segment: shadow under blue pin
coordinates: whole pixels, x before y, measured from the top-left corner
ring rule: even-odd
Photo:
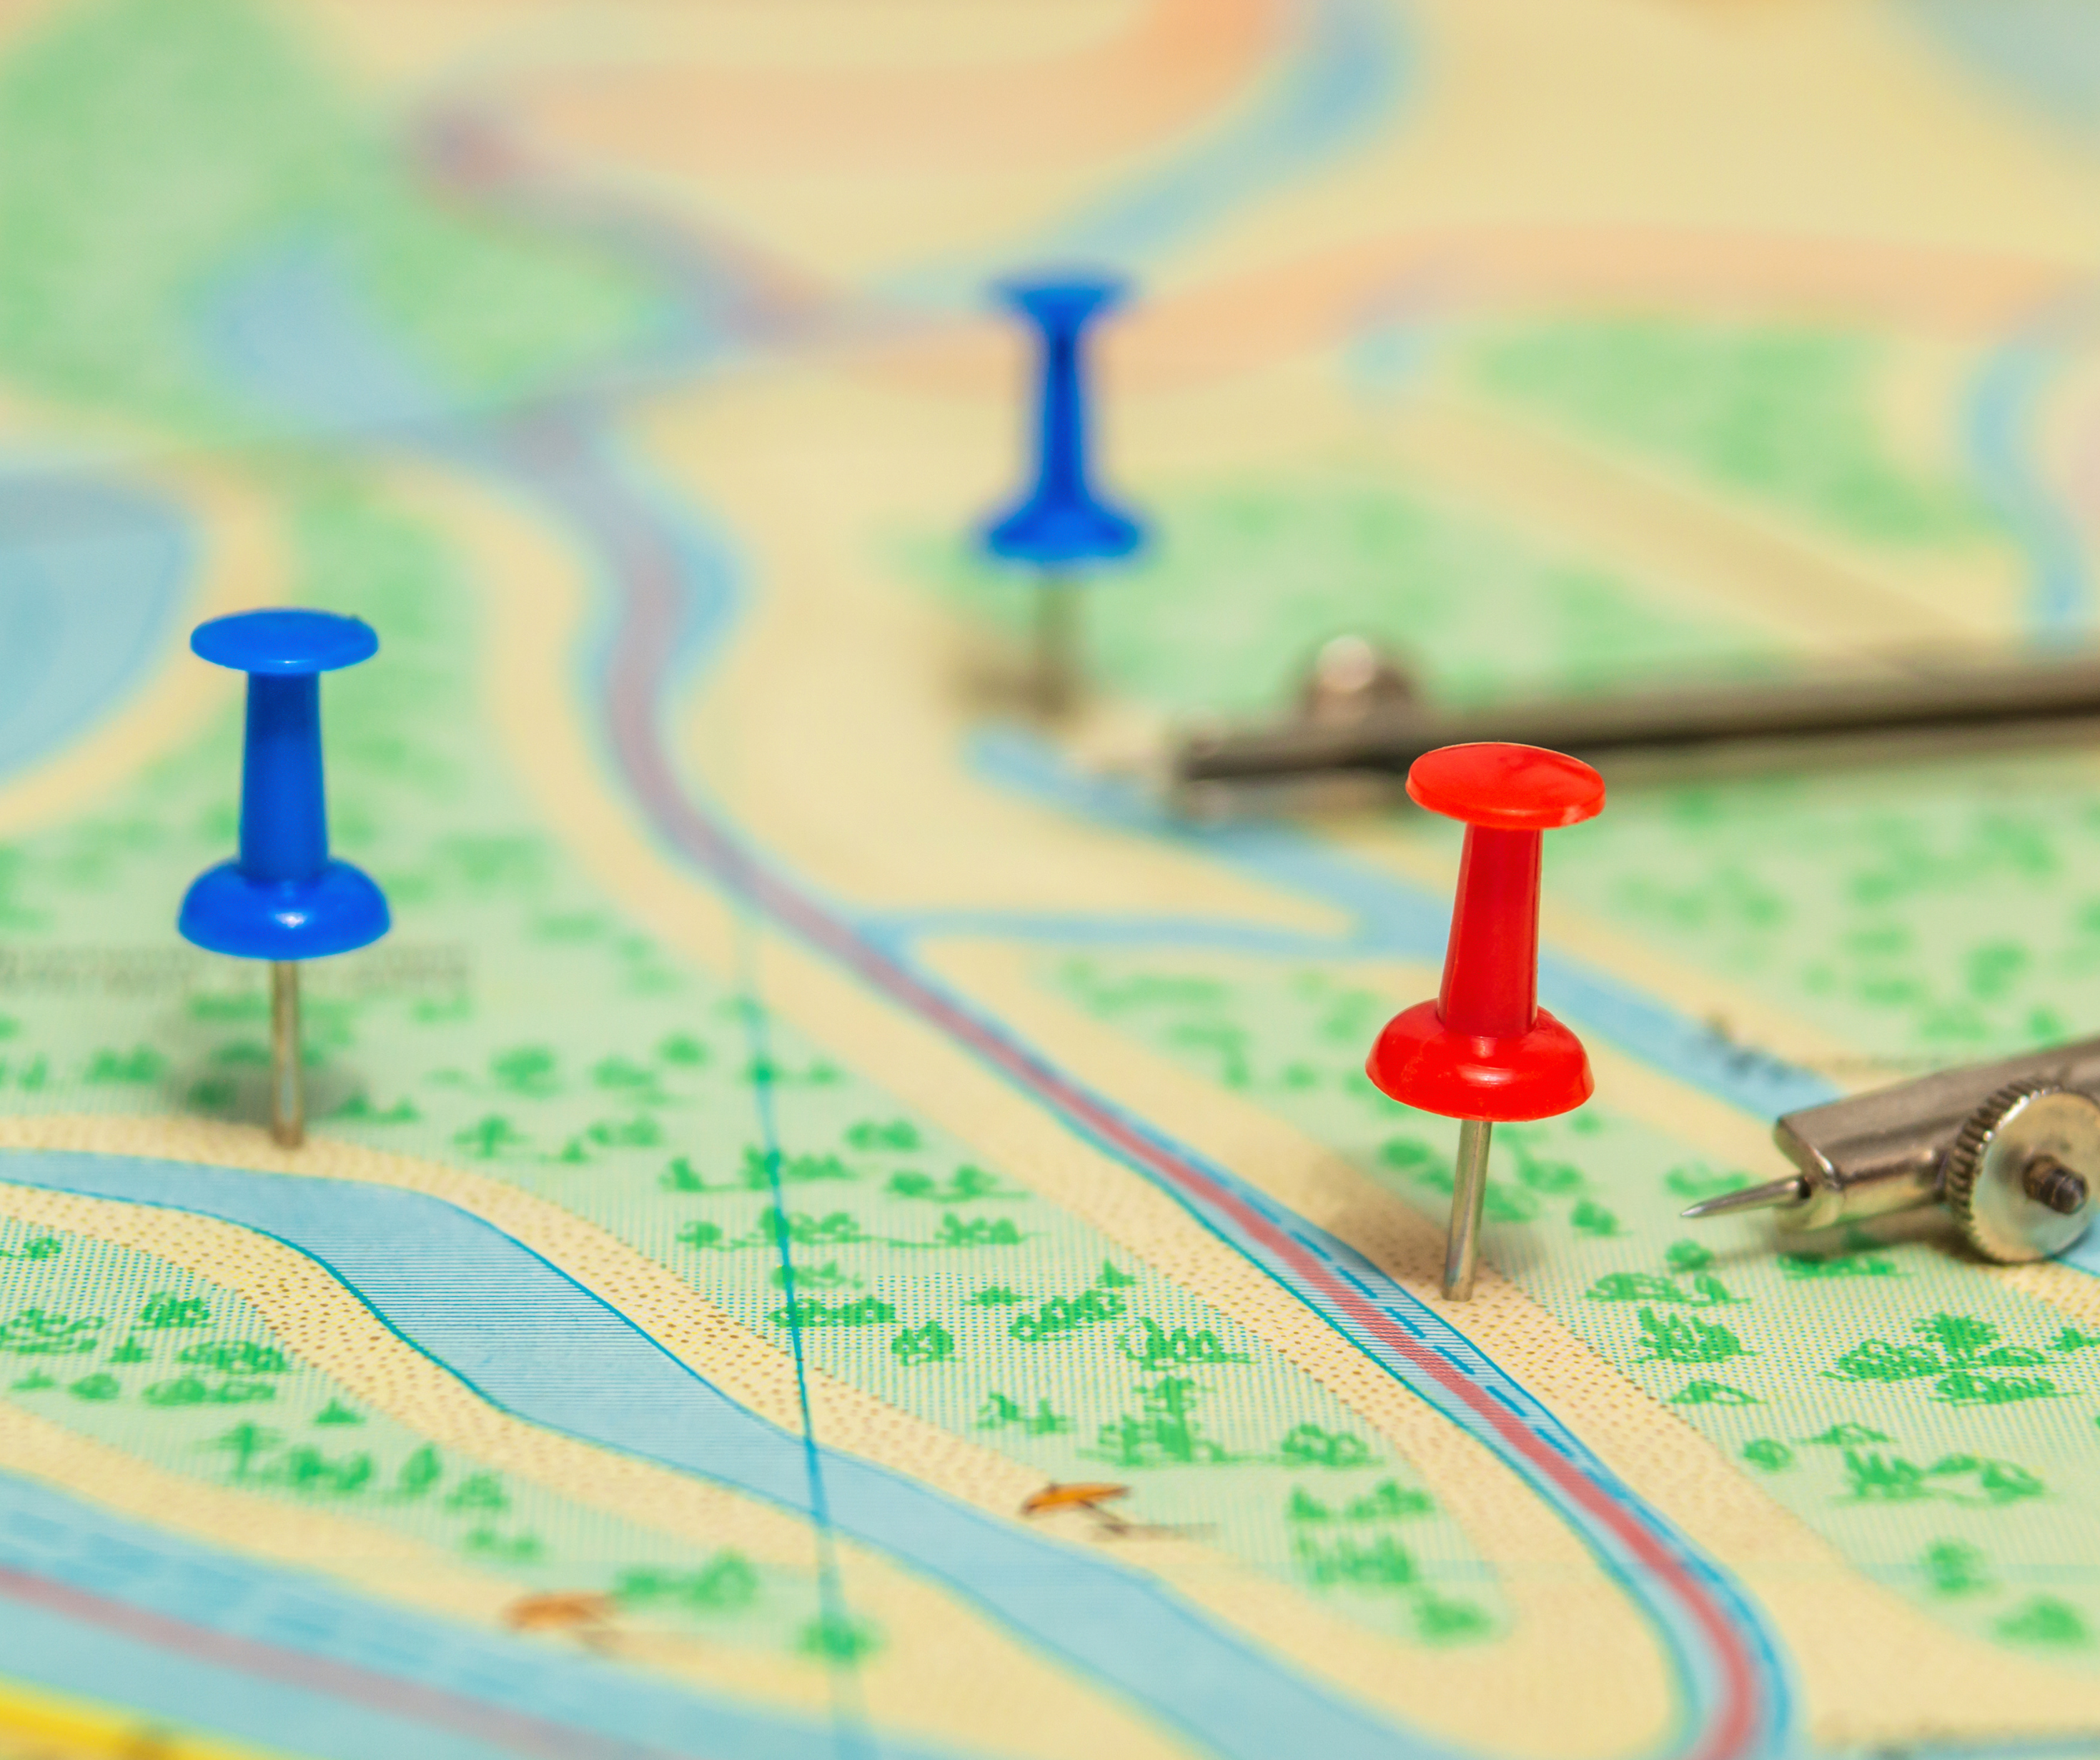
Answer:
[[[1092,321],[1121,301],[1126,284],[1114,279],[1073,277],[1007,282],[996,289],[1004,300],[1034,324],[1040,341],[1035,482],[1019,503],[990,523],[982,534],[985,548],[993,555],[1039,570],[1035,689],[1040,706],[1053,714],[1068,706],[1079,688],[1074,574],[1088,565],[1130,556],[1145,542],[1139,520],[1103,498],[1092,483],[1089,466],[1090,392],[1086,368],[1085,337]]]
[[[383,892],[362,870],[329,856],[319,706],[320,674],[360,663],[377,651],[377,634],[360,620],[306,609],[256,610],[206,622],[195,629],[190,645],[199,658],[248,675],[239,856],[201,875],[184,897],[177,926],[183,937],[210,952],[271,962],[271,1109],[273,1136],[288,1146],[302,1141],[304,1120],[298,1010],[298,962],[365,947],[386,933],[390,920]]]

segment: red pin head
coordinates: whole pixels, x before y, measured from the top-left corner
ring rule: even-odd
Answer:
[[[1590,819],[1603,809],[1605,785],[1595,770],[1577,759],[1539,748],[1503,742],[1445,747],[1418,758],[1409,772],[1407,791],[1418,804],[1468,825],[1440,995],[1393,1018],[1373,1047],[1366,1071],[1380,1090],[1401,1102],[1446,1116],[1499,1122],[1539,1119],[1570,1111],[1588,1098],[1593,1085],[1586,1055],[1576,1036],[1535,1002],[1542,832]]]

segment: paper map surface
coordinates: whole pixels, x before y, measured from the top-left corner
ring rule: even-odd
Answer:
[[[1755,1219],[1687,1225],[1684,1204],[1779,1173],[1777,1114],[1909,1073],[2100,1030],[2100,770],[2079,754],[1617,790],[1604,817],[1548,840],[1542,997],[1590,1046],[1599,1091],[1581,1112],[1496,1134],[1479,1298],[1436,1299],[1455,1127],[1385,1101],[1361,1073],[1379,1025],[1435,989],[1459,831],[1394,810],[1191,824],[1162,803],[1155,755],[1190,719],[1282,713],[1319,642],[1349,630],[1394,645],[1447,697],[1791,667],[1891,644],[2076,637],[2093,623],[2100,541],[2100,355],[2094,341],[2100,23],[2056,0],[1718,5],[1679,0],[817,0],[571,7],[458,0],[12,0],[0,18],[0,1756],[436,1760],[527,1756],[810,1760],[2061,1760],[2100,1753],[2100,1243],[2039,1267],[1981,1267],[1927,1219],[1803,1243]],[[187,652],[196,620],[286,602],[366,618],[381,653],[323,687],[333,842],[387,888],[394,933],[306,975],[309,1143],[270,1142],[266,978],[174,935],[182,889],[234,847],[240,686]],[[1092,696],[1054,737],[1017,706],[1031,586],[980,561],[969,535],[1024,470],[1026,347],[985,291],[1002,274],[1106,262],[1138,288],[1101,336],[1102,470],[1154,530],[1145,557],[1083,587]]]

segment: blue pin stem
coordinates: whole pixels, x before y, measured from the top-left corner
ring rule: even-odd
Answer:
[[[390,921],[382,891],[361,869],[329,856],[319,706],[319,674],[360,662],[377,650],[377,637],[361,621],[301,609],[250,612],[207,623],[193,631],[191,647],[201,658],[249,675],[239,856],[201,875],[184,898],[177,927],[186,939],[214,953],[269,961],[271,968],[271,1110],[273,1136],[289,1146],[302,1141],[304,1115],[298,998],[298,962],[364,946],[386,933]]]
[[[1034,324],[1039,340],[1035,481],[1020,502],[986,528],[982,542],[995,557],[1032,565],[1039,574],[1035,690],[1040,706],[1052,713],[1066,707],[1077,690],[1079,665],[1073,574],[1083,566],[1127,556],[1140,548],[1145,535],[1138,521],[1102,497],[1092,483],[1089,466],[1090,393],[1086,368],[1085,337],[1091,323],[1123,297],[1123,284],[1112,279],[1070,279],[1009,283],[999,290],[1007,302]]]
[[[312,881],[325,869],[329,859],[319,710],[318,674],[278,675],[255,672],[249,676],[238,868],[251,882],[293,883]]]

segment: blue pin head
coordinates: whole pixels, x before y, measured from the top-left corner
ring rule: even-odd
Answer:
[[[350,951],[379,939],[390,926],[386,902],[379,887],[358,868],[330,857],[328,843],[319,710],[319,674],[358,663],[377,652],[377,637],[362,621],[310,609],[258,610],[209,621],[192,632],[192,651],[210,662],[247,673],[249,678],[239,857],[200,876],[183,900],[177,927],[186,939],[211,951],[242,957],[295,961]]]
[[[1003,299],[1033,323],[1041,338],[1036,482],[1020,502],[986,528],[982,539],[992,555],[1045,568],[1110,560],[1131,554],[1143,543],[1143,529],[1136,520],[1101,496],[1091,483],[1088,460],[1088,393],[1083,337],[1092,319],[1122,301],[1127,284],[1114,278],[1070,276],[1003,283],[997,290]]]
[[[1078,332],[1090,319],[1123,303],[1129,291],[1128,281],[1116,276],[1075,274],[1063,277],[1014,279],[996,284],[994,291],[1008,306],[1027,316],[1044,332]]]

